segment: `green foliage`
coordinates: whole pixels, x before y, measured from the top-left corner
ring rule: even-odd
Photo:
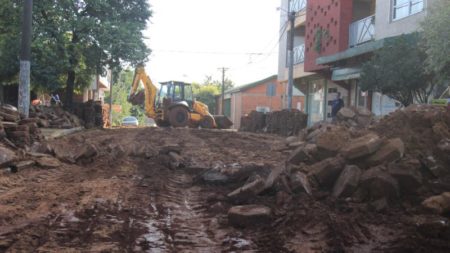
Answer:
[[[441,81],[450,80],[450,2],[447,0],[439,0],[431,4],[427,16],[421,25],[423,30],[422,34],[423,46],[427,55],[426,59],[427,69],[430,73],[435,73]]]
[[[362,68],[361,87],[364,90],[371,90],[381,92],[399,101],[405,106],[412,104],[414,100],[422,103],[426,103],[431,92],[434,87],[432,77],[426,73],[424,64],[425,54],[419,46],[419,35],[415,32],[414,34],[404,35],[388,40],[383,48],[375,52],[375,54],[372,59],[365,63]]]
[[[120,72],[118,79],[116,83],[113,87],[113,101],[112,101],[114,105],[120,105],[122,109],[121,112],[113,112],[113,126],[120,126],[123,118],[127,116],[135,116],[139,121],[140,125],[144,124],[146,118],[145,113],[143,106],[134,106],[127,100],[133,79],[134,71],[128,69]],[[110,99],[110,95],[108,93],[105,97],[105,102],[109,103]]]
[[[93,74],[101,74],[105,72],[105,68],[113,69],[117,74],[127,64],[133,66],[146,60],[150,52],[144,42],[143,31],[151,15],[150,7],[146,0],[51,0],[47,1],[34,1],[33,10],[32,72],[32,85],[36,89],[49,91],[66,87],[68,102],[71,102],[73,91],[87,86],[91,83]],[[20,19],[22,11],[22,0],[0,0],[0,81],[4,82],[13,79],[17,79],[20,38]]]
[[[17,82],[19,69],[20,24],[21,11],[17,7],[20,1],[0,0],[0,83],[4,83]]]
[[[206,76],[206,77],[202,84],[194,83],[192,85],[194,95],[197,100],[208,105],[209,111],[213,114],[216,109],[216,96],[221,94],[222,82],[217,80],[212,80],[212,76]],[[232,81],[226,78],[224,84],[226,91],[234,86]]]

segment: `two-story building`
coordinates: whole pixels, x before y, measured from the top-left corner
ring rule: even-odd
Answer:
[[[426,14],[427,8],[434,0],[281,0],[281,25],[288,28],[282,29],[282,39],[279,52],[279,82],[288,82],[288,55],[287,44],[289,31],[294,28],[294,85],[300,89],[306,96],[306,104],[305,109],[309,116],[308,120],[310,125],[316,122],[331,119],[331,102],[339,91],[346,106],[350,105],[366,107],[376,114],[381,115],[388,113],[396,109],[399,104],[395,101],[379,93],[368,91],[362,91],[359,87],[359,80],[362,63],[369,59],[374,51],[382,47],[387,39],[419,30],[419,24]],[[294,27],[290,27],[287,15],[293,11],[296,15]]]

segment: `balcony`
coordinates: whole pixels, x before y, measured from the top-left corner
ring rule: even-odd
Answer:
[[[350,24],[349,29],[349,47],[354,47],[374,39],[375,31],[375,16],[373,15],[354,22]]]
[[[306,8],[307,0],[290,0],[289,3],[289,12],[297,12],[301,11]]]
[[[304,62],[305,58],[305,45],[303,44],[300,45],[293,48],[294,58],[294,65],[302,64]],[[289,53],[288,56],[286,63],[286,67],[289,67]]]
[[[294,48],[294,65],[300,64],[304,62],[305,56],[305,46],[306,45],[302,44]]]

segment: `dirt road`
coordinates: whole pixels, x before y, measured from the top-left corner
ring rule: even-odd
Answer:
[[[257,252],[398,251],[425,248],[430,244],[417,237],[412,219],[394,209],[387,214],[370,213],[362,207],[342,201],[330,201],[318,195],[315,200],[303,194],[283,196],[271,189],[262,195],[246,200],[246,204],[261,203],[271,207],[273,214],[272,223],[248,228],[234,228],[228,224],[227,213],[232,204],[224,198],[226,194],[240,186],[243,182],[233,182],[225,184],[209,184],[198,180],[201,173],[215,167],[232,167],[240,164],[255,163],[272,170],[283,167],[288,154],[277,149],[284,140],[276,136],[210,130],[145,128],[141,129],[97,130],[82,132],[53,141],[49,144],[62,161],[65,155],[92,145],[96,151],[95,157],[83,159],[71,164],[69,159],[57,168],[46,169],[33,166],[14,174],[3,170],[0,175],[0,252],[243,252]],[[181,158],[175,165],[169,154],[171,150],[180,154]],[[449,245],[439,245],[443,250]]]

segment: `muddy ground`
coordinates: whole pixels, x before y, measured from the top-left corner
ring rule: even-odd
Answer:
[[[0,252],[375,252],[403,252],[432,250],[445,252],[450,249],[448,243],[424,238],[415,226],[420,213],[413,208],[400,204],[381,213],[371,210],[367,205],[332,199],[326,194],[317,194],[312,198],[303,193],[283,195],[274,190],[269,190],[258,196],[244,201],[249,204],[264,204],[270,207],[273,213],[272,222],[247,228],[234,228],[228,224],[227,211],[233,205],[223,197],[244,182],[233,182],[226,184],[209,184],[198,180],[200,174],[216,166],[230,166],[234,164],[257,163],[271,169],[282,168],[289,153],[278,149],[285,139],[270,135],[209,130],[141,128],[137,129],[97,130],[86,131],[53,141],[49,144],[58,151],[71,152],[93,143],[98,153],[94,158],[81,160],[74,164],[65,161],[59,168],[47,169],[34,166],[12,173],[6,169],[0,172]],[[168,147],[178,147],[183,159],[181,166],[174,166],[164,151]]]

